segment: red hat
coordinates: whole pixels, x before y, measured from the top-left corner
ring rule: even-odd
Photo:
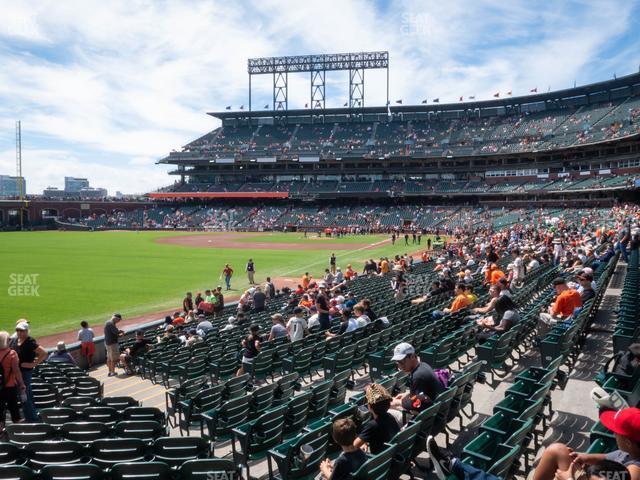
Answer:
[[[640,442],[640,408],[626,408],[618,411],[611,410],[603,412],[600,416],[600,421],[606,428],[615,433],[626,437],[636,442]]]

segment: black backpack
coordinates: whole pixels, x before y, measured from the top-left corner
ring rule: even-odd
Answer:
[[[636,343],[629,346],[627,350],[618,352],[608,360],[601,372],[600,372],[596,378],[596,382],[600,384],[604,382],[607,373],[612,373],[630,376],[635,374],[640,365],[636,360],[638,351],[640,351],[640,344]]]

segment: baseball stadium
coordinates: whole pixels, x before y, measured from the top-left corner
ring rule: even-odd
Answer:
[[[491,480],[640,479],[640,205],[640,72],[557,90],[532,88],[524,95],[497,93],[489,99],[446,102],[434,97],[415,104],[389,97],[393,51],[354,52],[248,58],[247,104],[205,112],[217,126],[156,159],[157,167],[169,169],[164,187],[124,198],[90,192],[8,195],[0,198],[0,278],[4,279],[0,341],[0,479],[30,480],[345,479],[486,479]],[[365,102],[365,71],[382,72],[386,100],[374,107]],[[331,72],[348,73],[348,99],[342,107],[329,106]],[[309,80],[306,106],[290,108],[297,73]],[[268,77],[270,102],[256,101],[255,84]],[[16,139],[20,159],[20,124]]]

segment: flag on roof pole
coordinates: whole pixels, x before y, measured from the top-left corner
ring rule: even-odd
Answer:
[[[537,93],[538,91],[537,87],[536,87],[532,89],[531,88],[530,93]]]
[[[402,99],[399,99],[397,100],[396,101],[397,104],[402,104]]]
[[[499,98],[500,94],[499,92],[498,92],[494,94],[493,97],[498,98]]]
[[[269,107],[268,103],[267,105],[266,103],[264,106],[264,109],[268,109]]]
[[[305,104],[305,108],[308,108],[308,104],[306,102]]]
[[[460,102],[464,101],[463,100],[463,96],[460,96],[459,99]]]
[[[475,96],[469,96],[468,99],[473,100],[475,100]]]
[[[434,103],[439,103],[439,98],[436,98],[431,101]]]
[[[427,99],[425,99],[420,103],[424,104],[427,104]]]
[[[348,102],[345,102],[343,106],[343,107],[347,107],[348,106]]]
[[[507,94],[508,96],[512,96],[512,91],[508,91]]]
[[[225,109],[227,110],[231,110],[231,106],[226,106]]]
[[[242,105],[238,108],[241,110],[245,109],[244,108],[244,105]]]

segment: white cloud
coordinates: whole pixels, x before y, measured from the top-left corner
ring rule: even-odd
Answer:
[[[0,38],[0,167],[3,174],[14,172],[13,120],[22,119],[25,133],[25,169],[30,194],[49,184],[61,185],[63,175],[88,176],[93,185],[133,192],[154,188],[173,181],[154,161],[218,125],[205,112],[248,103],[246,63],[247,57],[389,49],[391,61],[391,101],[402,97],[405,103],[418,103],[424,98],[456,101],[459,95],[489,98],[497,90],[523,94],[536,85],[542,91],[549,85],[558,89],[602,79],[615,71],[620,75],[635,69],[640,42],[635,22],[639,3],[611,0],[554,2],[547,5],[521,0],[456,0],[444,3],[421,0],[408,0],[376,4],[362,0],[340,1],[249,0],[244,2],[202,1],[196,2],[92,1],[81,2],[1,3]],[[347,73],[327,74],[327,106],[341,106],[348,96]],[[383,104],[386,94],[384,72],[366,72],[367,105]],[[309,101],[308,75],[291,75],[289,107],[299,108]],[[254,78],[254,109],[271,102],[271,78]],[[611,49],[621,37],[626,41],[611,54]]]

